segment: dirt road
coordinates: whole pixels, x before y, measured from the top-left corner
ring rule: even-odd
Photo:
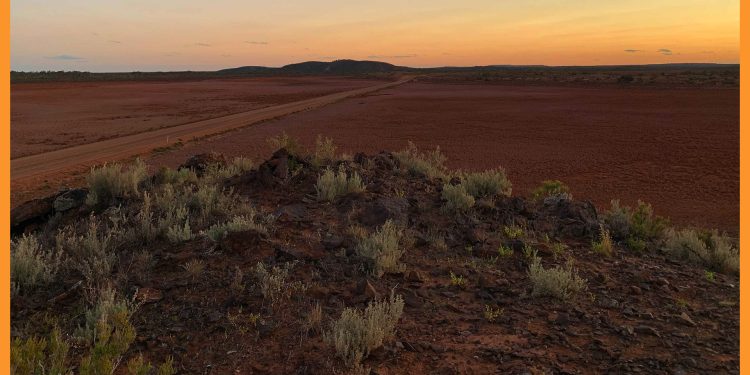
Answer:
[[[408,76],[395,81],[372,86],[264,108],[157,130],[102,141],[19,158],[11,160],[11,180],[16,182],[22,179],[44,175],[49,176],[59,171],[79,168],[130,157],[151,151],[155,148],[168,146],[179,141],[183,142],[250,125],[262,121],[331,104],[346,98],[365,94],[402,84],[413,78]]]

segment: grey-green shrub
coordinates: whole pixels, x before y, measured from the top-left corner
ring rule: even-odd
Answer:
[[[205,235],[214,242],[218,242],[224,238],[228,233],[246,231],[251,229],[259,232],[266,233],[267,229],[263,224],[255,222],[255,214],[244,216],[235,216],[230,220],[224,223],[212,225],[209,229],[205,231]]]
[[[66,375],[71,374],[70,369],[65,366],[66,359],[70,346],[62,336],[59,328],[55,327],[50,334],[49,340],[42,338],[31,337],[26,339],[16,338],[11,342],[10,353],[10,373],[18,375],[53,374]]]
[[[447,159],[440,151],[439,145],[434,151],[422,152],[409,140],[407,148],[393,154],[399,161],[402,167],[412,173],[424,175],[430,178],[435,178],[446,179],[450,176],[444,164]]]
[[[364,190],[364,185],[359,175],[355,171],[349,177],[342,167],[338,172],[335,172],[329,168],[327,168],[318,178],[315,186],[317,194],[318,200],[333,201],[336,197],[353,192],[359,192]]]
[[[532,199],[538,199],[546,197],[560,195],[564,195],[570,198],[570,190],[568,186],[559,180],[544,180],[539,187],[536,188],[532,193]]]
[[[528,274],[533,286],[532,296],[549,296],[564,300],[573,296],[586,288],[586,280],[581,278],[572,267],[570,263],[564,267],[558,266],[546,269],[541,265],[541,259],[533,255]]]
[[[720,235],[717,230],[701,233],[693,229],[686,229],[676,230],[671,228],[666,231],[666,240],[663,248],[665,252],[673,258],[686,261],[698,265],[705,266],[713,270],[725,273],[739,273],[739,250],[733,246],[732,241],[724,235]]]
[[[444,184],[442,190],[441,197],[445,202],[442,209],[446,212],[462,212],[467,210],[474,206],[475,202],[474,197],[468,194],[463,184],[456,185]]]
[[[389,219],[379,228],[373,233],[368,236],[361,238],[355,249],[356,253],[359,255],[373,260],[374,268],[372,272],[379,277],[388,272],[403,272],[404,266],[400,263],[400,259],[404,253],[404,249],[398,246],[404,232]]]
[[[391,293],[389,300],[370,302],[364,311],[348,308],[343,311],[339,319],[333,322],[331,329],[325,333],[324,338],[327,343],[334,345],[338,356],[350,367],[355,367],[375,349],[383,345],[385,341],[393,338],[396,326],[403,312],[404,304],[402,297]]]
[[[322,165],[326,162],[334,160],[335,156],[336,146],[331,138],[323,138],[322,135],[317,135],[316,142],[315,151],[313,155],[312,162],[313,165],[318,166]]]
[[[87,204],[92,205],[103,203],[107,203],[114,198],[124,198],[138,195],[139,191],[139,184],[148,177],[146,165],[139,158],[133,163],[126,167],[116,163],[112,164],[106,164],[100,167],[92,168],[87,177],[87,183],[89,188],[89,192],[87,198]]]
[[[42,246],[35,235],[23,235],[23,236],[11,242],[10,252],[11,270],[11,290],[12,294],[18,294],[52,282],[55,278],[61,266],[61,257],[59,253],[55,254],[51,249],[47,249]]]
[[[475,198],[479,198],[498,195],[510,196],[512,189],[512,185],[506,176],[505,171],[501,168],[492,169],[482,172],[464,173],[461,177],[461,185],[463,185],[467,193]]]

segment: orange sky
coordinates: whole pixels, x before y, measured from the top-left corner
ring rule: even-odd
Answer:
[[[308,60],[329,60],[345,58],[387,61],[398,65],[421,66],[512,64],[581,65],[686,62],[739,62],[739,0],[653,0],[649,1],[529,0],[521,1],[499,0],[466,1],[422,0],[400,1],[384,0],[373,3],[333,0],[280,2],[169,0],[154,1],[22,0],[11,2],[11,68],[15,70],[60,70],[115,71],[148,70],[207,70],[246,65],[276,66]]]

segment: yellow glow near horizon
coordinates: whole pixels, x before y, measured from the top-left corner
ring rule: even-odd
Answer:
[[[685,62],[712,62],[737,63],[739,58],[739,0],[713,0],[591,1],[587,0],[483,1],[460,2],[441,0],[385,1],[369,4],[338,0],[302,1],[269,4],[265,2],[217,0],[209,2],[192,0],[120,1],[59,0],[55,2],[24,0],[11,3],[11,68],[17,70],[59,70],[118,71],[143,70],[206,70],[247,65],[277,66],[307,60],[368,59],[415,67],[457,65],[464,66],[498,64],[593,65]]]

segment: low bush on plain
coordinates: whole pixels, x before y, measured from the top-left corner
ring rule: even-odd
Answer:
[[[403,312],[404,304],[402,297],[391,293],[390,299],[377,302],[370,302],[364,311],[348,308],[343,311],[339,319],[333,322],[331,329],[324,336],[326,342],[335,346],[337,355],[350,367],[355,367],[375,349],[382,346],[384,342],[394,337],[395,328]]]
[[[412,173],[424,175],[430,178],[436,178],[447,179],[449,175],[444,164],[447,159],[440,151],[439,147],[432,151],[422,152],[410,141],[406,149],[393,154],[399,161],[403,168]]]
[[[400,242],[402,238],[403,232],[400,228],[389,219],[379,228],[373,233],[368,236],[361,237],[356,247],[355,251],[359,255],[373,260],[374,268],[372,271],[378,278],[387,272],[403,272],[404,266],[400,263],[400,259],[404,253],[404,249],[400,248]]]
[[[115,198],[125,198],[137,196],[139,192],[139,186],[148,176],[145,164],[138,158],[134,163],[126,167],[119,164],[106,164],[100,167],[92,168],[87,177],[87,182],[89,190],[87,201],[88,205],[106,204]]]
[[[274,151],[284,148],[290,155],[299,156],[301,151],[301,147],[298,139],[291,137],[285,132],[284,132],[276,136],[267,139],[267,143],[272,149]]]
[[[461,179],[461,184],[465,189],[468,194],[475,198],[490,197],[490,196],[501,195],[510,196],[512,189],[512,185],[506,176],[505,172],[502,168],[498,168],[482,172],[466,173],[462,174]]]
[[[613,242],[611,236],[607,230],[602,226],[600,229],[600,237],[599,241],[592,241],[592,248],[596,253],[601,254],[607,257],[612,256],[614,247]]]
[[[739,273],[739,250],[735,247],[730,239],[725,235],[720,235],[717,230],[701,232],[693,229],[680,229],[682,230],[669,229],[666,233],[666,239],[663,250],[674,259],[687,261],[694,264],[704,266],[716,271],[724,273]]]
[[[70,369],[65,366],[66,359],[70,346],[64,339],[59,329],[55,327],[51,333],[49,339],[33,337],[25,339],[16,338],[11,342],[10,355],[10,366],[11,374],[22,375],[51,374],[69,374]]]
[[[474,197],[468,194],[463,184],[455,185],[445,184],[442,189],[441,198],[445,201],[443,205],[442,210],[447,213],[464,212],[474,206],[475,202]]]
[[[336,158],[335,152],[337,148],[332,139],[330,138],[324,138],[319,134],[316,139],[316,144],[314,153],[312,159],[312,165],[319,166],[332,161]]]
[[[569,197],[570,195],[570,190],[568,186],[561,181],[557,180],[544,180],[539,187],[535,188],[532,192],[532,198],[536,200],[551,196],[565,195]]]
[[[533,256],[529,269],[528,274],[533,286],[532,296],[548,296],[564,300],[568,299],[586,288],[586,280],[581,278],[569,262],[565,267],[558,266],[546,269],[542,266],[540,257]]]
[[[294,267],[296,263],[286,263],[281,267],[276,266],[272,267],[267,267],[263,262],[257,263],[254,271],[258,287],[264,298],[275,304],[282,300],[288,299],[293,294],[304,289],[303,285],[299,282],[287,282],[290,270]]]
[[[612,205],[610,210],[604,214],[604,220],[613,238],[619,240],[624,240],[626,245],[633,250],[643,250],[651,243],[656,242],[662,238],[669,223],[667,219],[654,214],[652,206],[639,200],[637,206],[633,208],[626,206],[621,206],[617,200],[612,200]]]
[[[359,175],[355,172],[348,176],[346,172],[343,168],[336,172],[327,167],[326,170],[318,177],[315,188],[316,188],[317,196],[319,200],[332,201],[337,197],[346,194],[354,192],[360,192],[364,190],[364,185]]]
[[[52,250],[43,247],[35,235],[25,235],[11,242],[10,254],[11,268],[11,290],[12,294],[17,294],[32,290],[39,286],[48,284],[54,280],[61,266],[62,260],[59,254],[55,254]]]

